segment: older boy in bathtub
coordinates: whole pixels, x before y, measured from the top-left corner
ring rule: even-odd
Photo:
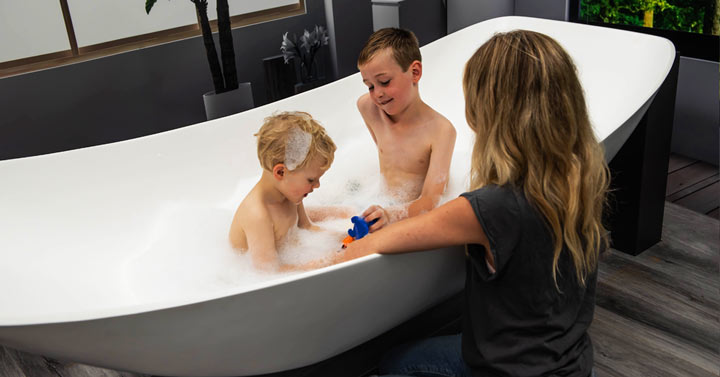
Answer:
[[[284,112],[267,118],[257,134],[258,141],[257,154],[263,169],[261,178],[240,204],[234,216],[229,233],[230,241],[233,247],[249,253],[255,267],[263,270],[280,271],[311,269],[330,264],[320,261],[303,265],[292,265],[284,264],[280,261],[277,250],[290,230],[295,226],[306,229],[319,229],[310,221],[303,205],[303,200],[307,195],[320,186],[320,179],[333,161],[336,146],[320,124],[305,112]]]
[[[451,122],[424,102],[420,97],[418,87],[422,72],[421,56],[417,39],[411,31],[394,28],[384,28],[372,34],[359,54],[358,66],[363,80],[369,91],[358,99],[357,106],[373,139],[377,146],[380,168],[389,193],[408,204],[386,208],[376,205],[370,207],[362,214],[367,221],[379,219],[369,230],[374,231],[389,223],[407,217],[411,217],[430,210],[438,204],[448,182],[448,174],[456,137],[456,132]]]

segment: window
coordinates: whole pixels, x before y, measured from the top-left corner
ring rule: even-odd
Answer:
[[[720,21],[720,8],[715,0],[571,0],[570,5],[570,21],[621,28],[660,36],[670,39],[675,45],[681,55],[707,60],[718,61],[720,53],[719,49]]]
[[[200,35],[194,5],[188,0],[159,0],[148,15],[145,11],[143,0],[130,2],[113,0],[61,0],[57,2],[15,1],[0,1],[0,78],[26,72],[67,64]],[[304,0],[229,0],[232,28],[306,13]],[[208,0],[208,16],[216,32],[216,0]]]

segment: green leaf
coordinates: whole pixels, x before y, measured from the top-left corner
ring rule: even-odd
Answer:
[[[158,0],[146,0],[145,7],[146,13],[149,14],[153,6],[156,2]]]

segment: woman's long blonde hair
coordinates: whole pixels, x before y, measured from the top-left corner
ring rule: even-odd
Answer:
[[[542,214],[552,234],[554,244],[553,277],[557,287],[558,261],[564,245],[572,258],[578,282],[585,287],[587,275],[596,269],[600,250],[608,246],[608,238],[601,219],[609,183],[609,175],[602,148],[596,139],[590,124],[582,88],[571,58],[555,40],[542,34],[523,29],[495,35],[475,52],[466,65],[463,82],[466,104],[466,120],[476,134],[471,167],[471,188],[476,189],[489,184],[510,185],[522,189],[526,197]]]

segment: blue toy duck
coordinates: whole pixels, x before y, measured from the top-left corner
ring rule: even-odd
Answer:
[[[358,216],[353,216],[351,219],[352,223],[354,224],[353,229],[348,229],[348,236],[343,240],[343,244],[342,248],[346,248],[348,244],[349,244],[355,240],[360,239],[367,235],[369,231],[369,227],[373,225],[379,219],[375,219],[367,223],[362,217]]]

